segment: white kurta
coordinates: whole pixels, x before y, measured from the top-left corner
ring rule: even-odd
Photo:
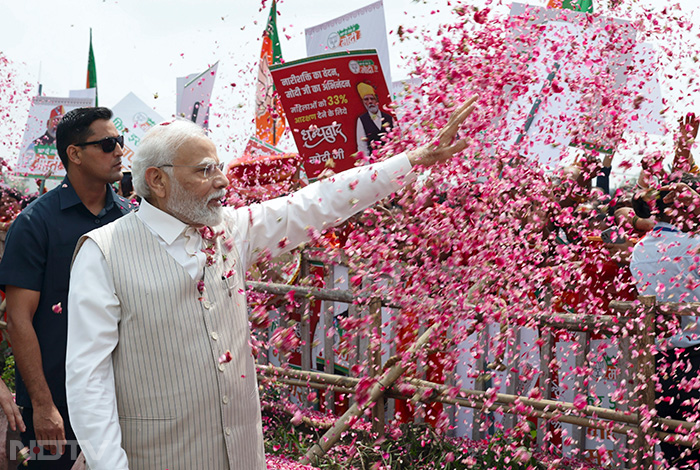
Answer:
[[[69,297],[67,365],[67,389],[69,410],[76,434],[84,450],[90,468],[116,470],[129,468],[126,453],[121,444],[125,440],[120,425],[114,365],[115,349],[120,346],[120,328],[123,320],[122,299],[117,295],[113,274],[100,247],[88,238],[78,249],[72,270]],[[307,187],[290,196],[238,209],[225,209],[225,231],[236,255],[236,269],[243,273],[265,248],[274,256],[290,249],[309,239],[309,227],[321,229],[335,225],[400,188],[411,171],[406,155],[400,155],[381,163],[354,169]],[[144,205],[138,215],[160,247],[187,273],[193,282],[201,278],[205,258],[198,249],[193,251],[186,236],[187,226],[152,206]],[[238,468],[236,460],[229,456],[228,468]],[[251,368],[253,357],[246,355],[247,369]],[[134,258],[131,262],[136,266],[141,260]],[[229,453],[250,451],[244,448]],[[252,447],[257,447],[263,443],[254,443]],[[190,390],[196,394],[202,390]],[[167,293],[168,286],[161,288]]]

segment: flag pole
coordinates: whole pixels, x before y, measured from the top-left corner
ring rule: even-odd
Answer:
[[[41,96],[42,92],[43,86],[41,82],[41,75],[42,67],[42,63],[41,61],[39,65],[38,84],[38,91],[37,96]]]

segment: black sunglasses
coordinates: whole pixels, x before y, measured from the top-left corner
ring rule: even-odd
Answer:
[[[121,135],[117,137],[107,137],[103,139],[96,141],[87,142],[74,144],[75,146],[84,147],[90,145],[101,145],[103,152],[108,153],[114,152],[117,142],[123,150],[124,146],[124,137],[125,136]]]

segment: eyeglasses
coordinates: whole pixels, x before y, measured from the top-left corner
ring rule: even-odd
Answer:
[[[217,169],[218,170],[223,173],[224,168],[225,164],[222,162],[218,163],[212,163],[204,165],[183,165],[167,164],[161,165],[157,168],[170,167],[182,167],[197,168],[201,171],[203,171],[203,177],[206,179],[212,178],[215,174]]]
[[[83,147],[90,145],[101,145],[102,150],[106,153],[110,153],[114,151],[118,143],[123,150],[124,146],[124,137],[125,136],[121,135],[117,137],[107,137],[97,141],[86,142],[82,143],[72,144],[76,146]]]

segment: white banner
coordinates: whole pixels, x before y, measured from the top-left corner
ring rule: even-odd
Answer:
[[[89,107],[94,105],[94,98],[67,98],[38,96],[33,98],[20,150],[20,155],[15,170],[17,174],[61,178],[65,176],[65,170],[56,151],[55,139],[56,127],[65,113],[73,109],[81,107]]]
[[[546,166],[559,164],[574,136],[596,148],[612,151],[621,135],[609,132],[610,122],[603,117],[610,115],[611,105],[602,101],[603,95],[629,96],[619,103],[617,111],[626,113],[625,130],[663,133],[665,124],[661,111],[661,97],[654,51],[651,45],[638,43],[630,53],[626,53],[623,44],[636,42],[636,31],[630,22],[602,17],[595,19],[592,26],[582,20],[586,14],[577,12],[547,9],[520,3],[512,3],[511,16],[529,14],[531,21],[527,27],[516,29],[510,39],[513,43],[521,35],[533,34],[533,28],[538,27],[539,42],[533,47],[540,53],[530,66],[537,78],[513,101],[503,121],[504,134],[500,140],[509,146],[525,138],[529,141],[526,147],[521,148],[521,153]],[[605,73],[611,73],[613,80],[600,89],[583,89],[579,84]],[[609,37],[595,33],[612,24],[620,38],[615,50],[611,50]],[[589,117],[596,117],[594,124],[589,123]]]
[[[69,90],[69,98],[88,98],[92,100],[91,106],[95,106],[96,96],[96,88],[87,88],[89,89]]]
[[[305,30],[307,57],[331,53],[369,49],[376,49],[379,56],[381,66],[388,88],[392,84],[390,68],[389,52],[384,11],[382,0],[376,2],[342,16]]]
[[[551,399],[573,403],[584,395],[586,405],[601,407],[615,411],[629,411],[625,406],[621,407],[615,400],[615,391],[621,387],[622,372],[617,366],[618,347],[614,340],[600,339],[590,339],[587,365],[592,369],[592,374],[586,376],[586,381],[582,380],[581,374],[576,371],[576,360],[574,352],[581,349],[575,341],[556,341],[554,351],[559,367],[554,387],[556,396]],[[622,463],[617,461],[616,453],[621,453],[624,440],[620,435],[614,436],[610,430],[600,430],[586,427],[585,444],[581,458],[590,463],[605,468],[621,468]],[[564,431],[561,444],[564,455],[574,455],[579,444],[565,437],[574,437],[575,425],[560,422],[559,427]],[[585,384],[582,389],[576,387],[577,381]],[[577,337],[584,333],[576,333]]]
[[[185,77],[177,77],[177,115],[193,121],[202,127],[208,130],[209,122],[209,112],[211,97],[218,66],[218,61],[216,63],[200,74],[191,74]]]
[[[163,118],[133,93],[130,93],[112,108],[114,114],[113,121],[118,131],[124,135],[124,144],[122,161],[123,171],[131,171],[131,163],[136,150],[141,139],[147,130],[153,126],[163,121]]]

